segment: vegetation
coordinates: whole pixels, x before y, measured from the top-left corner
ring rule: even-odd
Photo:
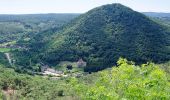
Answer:
[[[0,64],[6,65],[6,67],[9,67],[10,66],[6,57],[5,58],[5,54],[0,52]]]
[[[23,57],[24,59],[19,59],[21,60],[15,59],[18,62],[22,62],[26,64],[24,66],[25,68],[23,69],[29,69],[25,66],[28,66],[28,63],[25,63],[26,62],[30,62],[30,59],[26,59],[27,58],[26,53],[22,53],[19,51],[24,50],[29,50],[28,44],[30,43],[30,38],[32,38],[36,35],[38,38],[38,34],[41,34],[41,36],[45,36],[44,35],[40,33],[45,33],[45,31],[49,32],[49,30],[48,29],[57,31],[58,30],[65,24],[71,20],[79,15],[80,14],[35,14],[31,15],[0,15],[0,52],[2,53],[16,51],[16,54],[21,54],[16,57],[17,58]],[[16,68],[17,70],[20,69],[23,71],[24,70],[19,67],[24,65],[20,64],[15,63],[17,64]],[[38,44],[37,42],[37,46],[38,48]],[[51,34],[50,32],[49,34]],[[24,55],[21,55],[22,54]],[[29,67],[30,69],[30,66]]]
[[[0,52],[8,52],[12,49],[9,48],[0,48]]]
[[[10,98],[22,100],[66,100],[67,99],[71,100],[75,98],[76,98],[74,91],[70,90],[69,88],[70,88],[66,81],[67,80],[53,80],[47,77],[37,76],[32,76],[24,74],[19,74],[17,73],[12,69],[3,68],[1,64],[0,69],[0,99],[5,98]],[[9,91],[13,91],[12,93]]]
[[[170,83],[166,74],[163,70],[162,70],[156,65],[152,63],[150,63],[144,64],[140,66],[135,66],[132,61],[131,63],[125,59],[120,58],[118,62],[117,61],[118,65],[117,67],[113,67],[112,70],[108,70],[100,72],[100,77],[97,78],[99,79],[95,82],[96,83],[91,85],[83,83],[82,84],[78,84],[79,82],[75,79],[72,80],[72,83],[80,97],[81,97],[85,100],[96,100],[100,99],[105,100],[121,100],[123,99],[132,100],[136,99],[141,100],[169,100],[170,98]]]
[[[159,17],[165,14],[157,15],[150,13],[143,13],[152,17],[146,16],[120,4],[109,4],[93,9],[88,12],[77,17],[80,14],[51,14],[19,15],[0,15],[0,99],[7,100],[100,100],[170,100],[170,21],[170,17]],[[77,61],[87,62],[87,66],[79,67]]]
[[[101,70],[108,67],[115,65],[118,58],[120,57],[124,57],[130,60],[134,61],[139,64],[144,63],[148,61],[152,61],[158,63],[170,60],[170,31],[165,27],[159,24],[142,14],[134,11],[122,5],[118,4],[112,4],[108,5],[105,5],[94,9],[80,16],[73,21],[72,21],[67,25],[61,28],[63,29],[57,32],[49,31],[44,32],[43,36],[38,35],[33,38],[29,47],[32,48],[28,51],[23,51],[23,53],[16,54],[17,58],[19,55],[18,61],[22,61],[17,63],[20,65],[27,65],[20,59],[30,59],[35,63],[39,62],[43,62],[48,64],[52,66],[55,66],[62,61],[70,61],[74,62],[81,58],[82,58],[87,62],[87,66],[84,70],[89,72]],[[27,54],[27,57],[23,56]],[[54,33],[50,35],[49,33]]]
[[[60,27],[72,19],[79,15],[80,14],[34,14],[32,15],[0,15],[0,44],[3,43],[14,41],[16,41],[22,39],[29,38],[38,33],[42,31],[46,30],[50,28],[58,28]]]
[[[150,63],[144,64],[140,66],[135,66],[134,62],[128,61],[125,59],[120,58],[118,62],[116,67],[111,68],[96,73],[90,74],[77,78],[72,77],[62,78],[55,80],[50,77],[39,76],[35,75],[36,76],[31,76],[26,74],[22,74],[16,73],[13,69],[5,68],[1,64],[0,71],[0,87],[1,89],[0,94],[0,98],[9,98],[25,100],[35,99],[42,100],[69,100],[96,100],[100,99],[105,100],[120,100],[124,99],[153,100],[170,100],[170,83],[168,80],[168,76],[170,73],[167,73],[161,69],[156,64]]]

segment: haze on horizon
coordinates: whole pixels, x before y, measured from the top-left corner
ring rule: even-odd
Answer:
[[[166,0],[68,0],[70,1],[66,0],[0,0],[0,14],[27,14],[46,13],[84,13],[93,8],[106,4],[116,3],[120,3],[131,8],[136,11],[143,12],[162,12],[166,13],[170,12],[170,1]]]

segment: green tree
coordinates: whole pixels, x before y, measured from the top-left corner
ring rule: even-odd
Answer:
[[[100,72],[100,76],[98,80],[95,84],[90,85],[82,84],[78,84],[78,80],[77,82],[75,78],[72,82],[73,86],[79,95],[85,100],[120,100],[124,99],[135,100],[169,100],[170,98],[170,83],[169,83],[165,72],[162,70],[156,65],[152,63],[150,63],[144,64],[140,66],[136,66],[133,62],[130,62],[125,59],[120,58],[118,62],[117,61],[118,66],[117,67],[113,67],[112,70],[107,70]]]

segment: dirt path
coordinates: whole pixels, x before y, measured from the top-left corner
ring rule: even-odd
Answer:
[[[6,100],[18,100],[16,95],[14,94],[18,94],[15,92],[17,91],[12,89],[8,89],[6,90],[2,90],[4,96],[3,99]]]
[[[10,65],[12,66],[12,61],[9,53],[5,53],[6,58],[7,58]]]

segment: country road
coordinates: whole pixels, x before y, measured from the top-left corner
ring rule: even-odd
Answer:
[[[12,61],[9,53],[5,53],[6,58],[7,58],[10,65],[12,66]]]

